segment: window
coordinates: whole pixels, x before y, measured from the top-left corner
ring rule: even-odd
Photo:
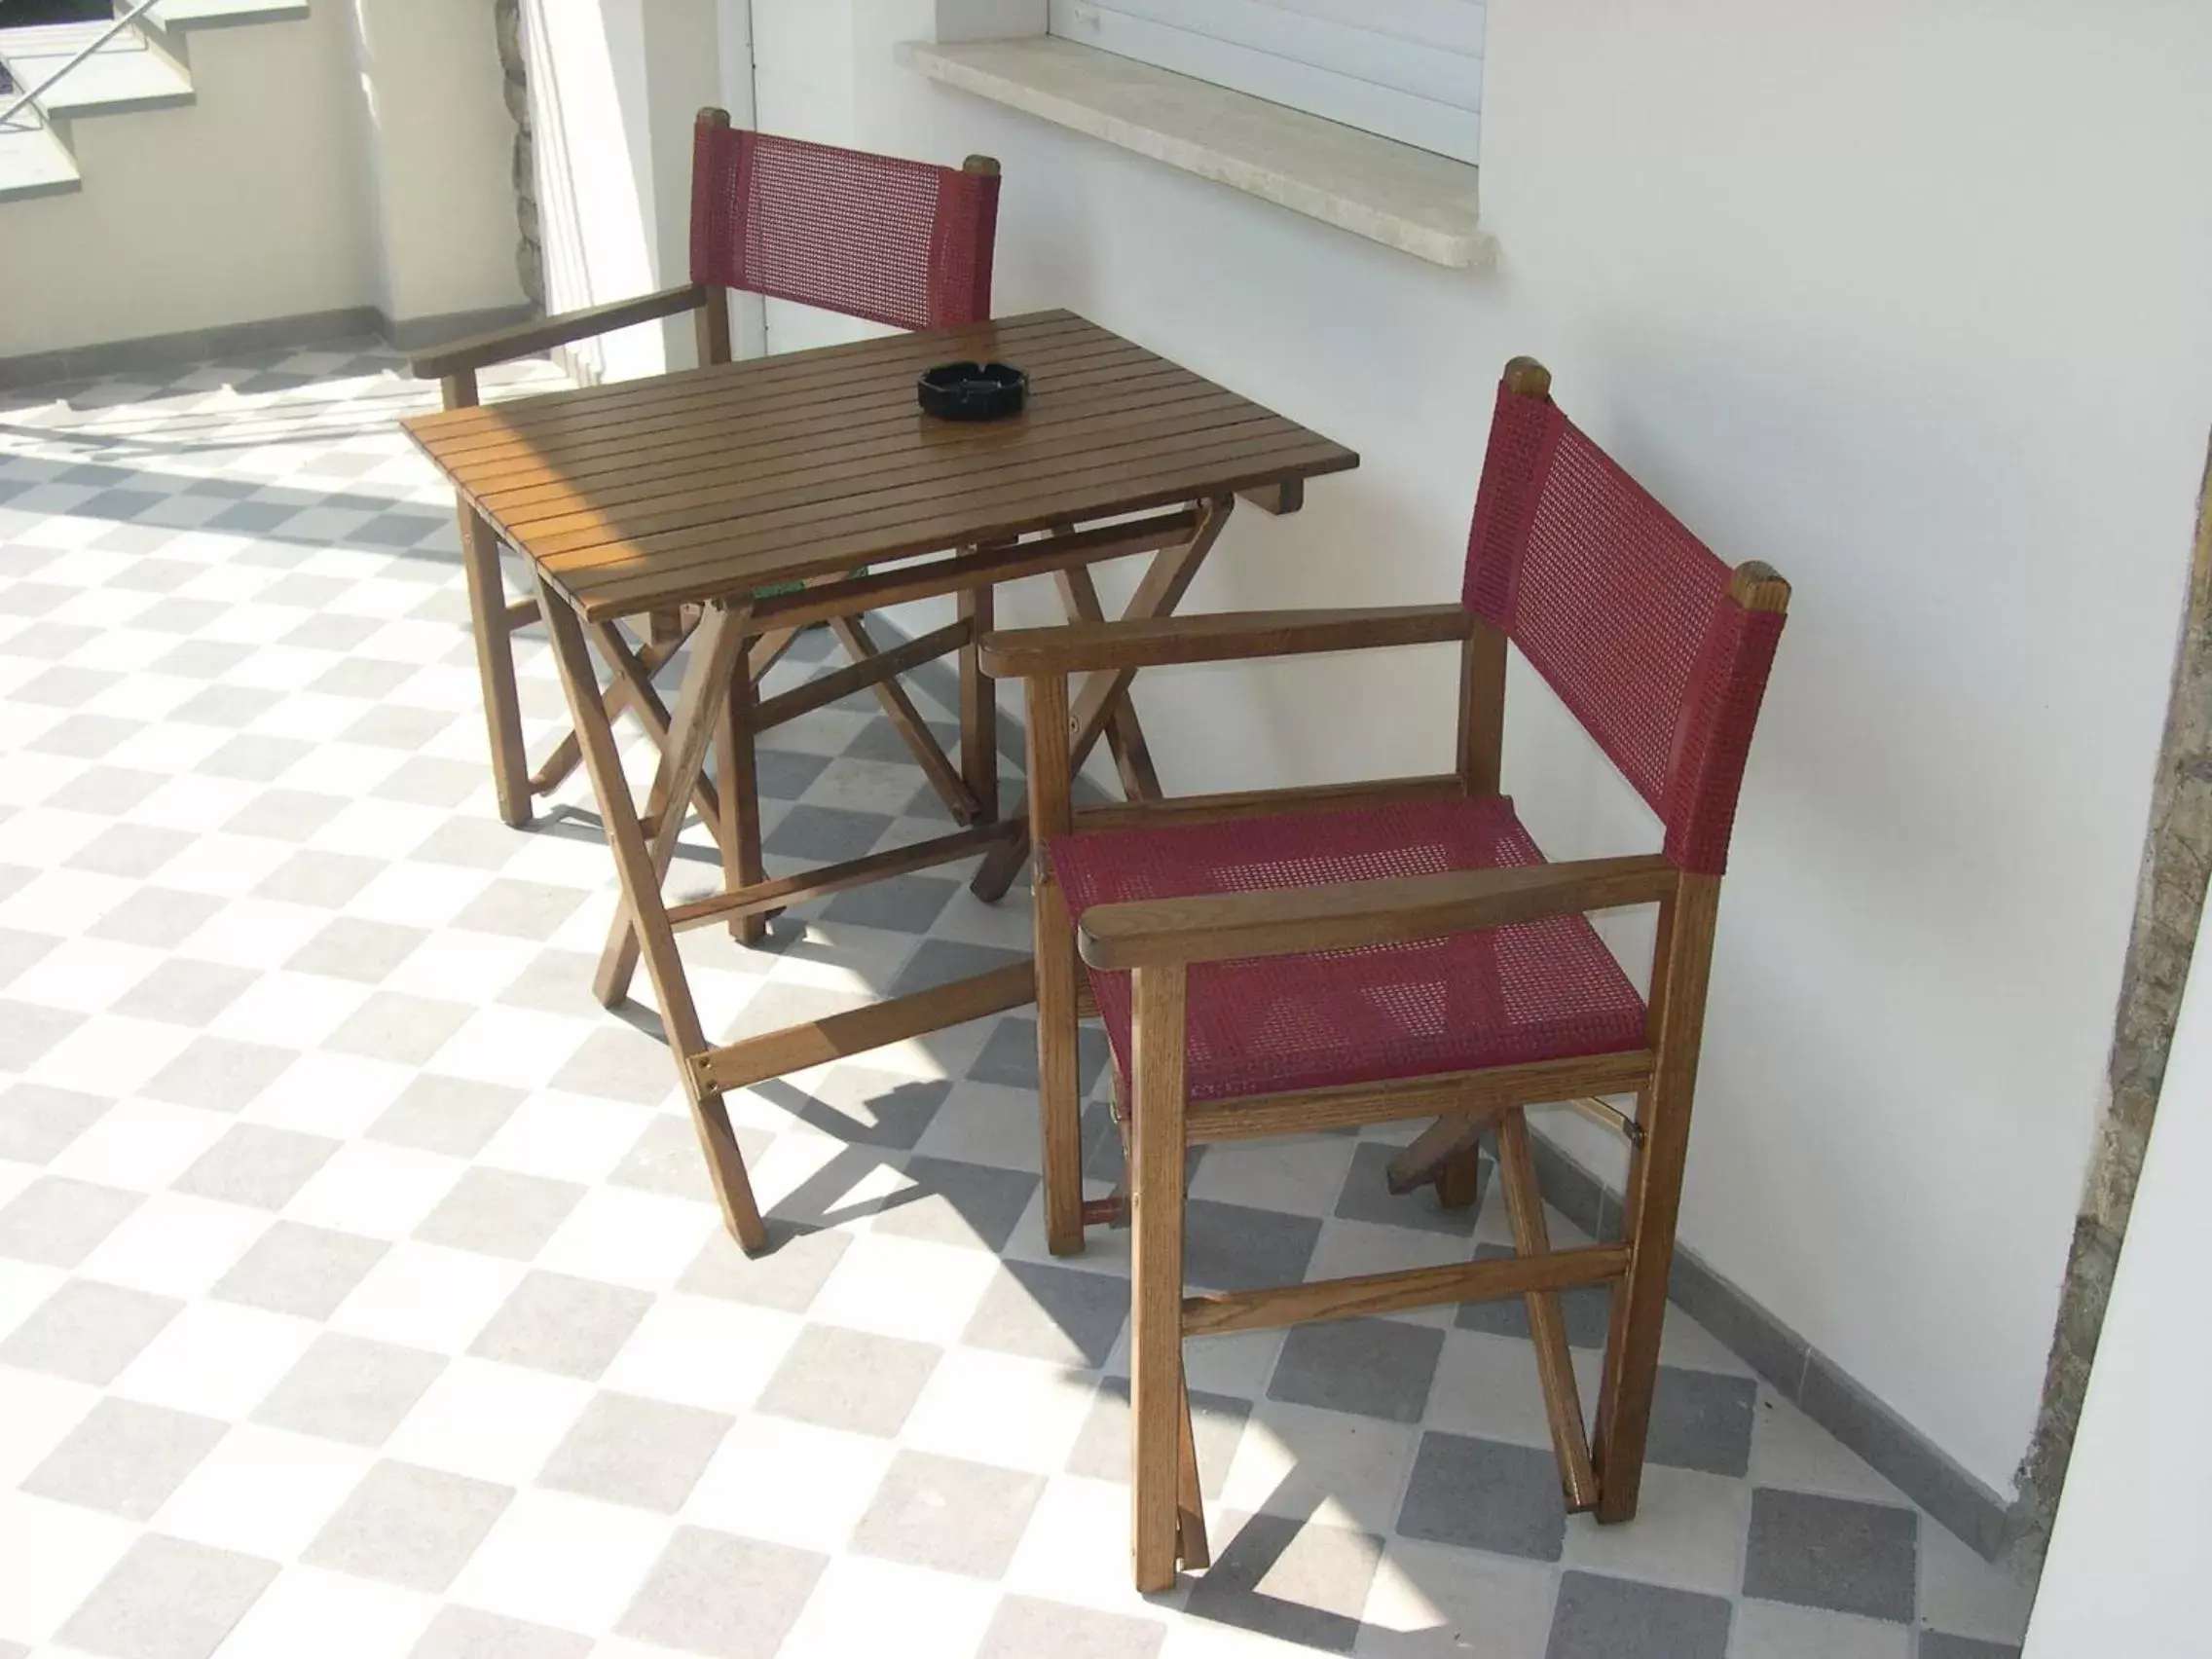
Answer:
[[[1485,0],[1050,0],[1050,32],[1468,163],[1478,162]]]

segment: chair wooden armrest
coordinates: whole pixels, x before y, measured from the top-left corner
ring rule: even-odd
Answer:
[[[1079,932],[1080,955],[1092,968],[1110,971],[1404,943],[1557,915],[1588,912],[1663,901],[1675,894],[1680,874],[1662,855],[1654,854],[1288,889],[1121,903],[1094,906],[1084,913]]]
[[[411,358],[411,370],[418,379],[439,379],[545,350],[552,347],[604,334],[640,322],[693,311],[705,303],[706,291],[700,284],[693,283],[585,310],[556,314],[457,341]]]
[[[1052,627],[992,632],[981,640],[980,650],[985,671],[999,679],[1024,679],[1047,674],[1129,669],[1168,664],[1289,655],[1464,640],[1470,628],[1469,613],[1458,604],[1414,607],[1235,612],[1163,617],[1130,621],[1082,622]]]

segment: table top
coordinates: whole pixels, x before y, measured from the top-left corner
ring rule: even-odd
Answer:
[[[411,418],[405,427],[491,524],[592,621],[1016,536],[1056,526],[1272,486],[1357,466],[1357,455],[1069,312],[1054,310],[964,328],[890,337]],[[1030,373],[1029,405],[1020,416],[986,424],[944,423],[919,413],[914,378],[934,362],[1004,359]]]

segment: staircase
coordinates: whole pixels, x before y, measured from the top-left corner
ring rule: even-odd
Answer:
[[[108,39],[112,19],[7,26],[9,6],[0,0],[0,67],[17,91],[0,93],[1,115],[24,92],[36,93],[31,102],[0,125],[0,201],[76,191],[83,184],[70,133],[77,123],[133,112],[190,104],[195,97],[190,66],[190,39],[201,30],[301,18],[308,15],[308,0],[156,0],[142,11],[136,0],[114,0],[117,19],[138,14]],[[46,83],[89,49],[90,53],[50,87]]]

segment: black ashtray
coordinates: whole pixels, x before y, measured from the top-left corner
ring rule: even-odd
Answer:
[[[1024,371],[1007,363],[963,361],[941,364],[928,369],[917,380],[917,399],[926,414],[952,421],[989,421],[1018,414],[1025,405],[1028,379]]]

